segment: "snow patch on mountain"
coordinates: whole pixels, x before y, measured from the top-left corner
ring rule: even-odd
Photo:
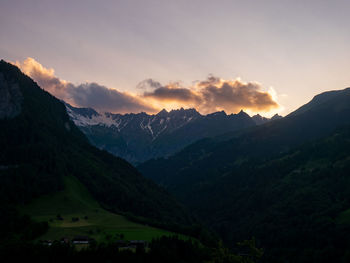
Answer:
[[[117,127],[117,123],[107,114],[98,114],[100,113],[89,115],[83,115],[76,112],[71,108],[73,107],[67,107],[66,105],[67,113],[68,113],[70,117],[77,126],[86,126],[99,125],[103,125],[109,127],[113,125]]]
[[[133,114],[115,114],[108,112],[100,113],[90,108],[77,108],[65,103],[69,115],[76,125],[80,127],[85,127],[98,125],[108,127],[115,127],[119,132],[128,131],[132,131],[133,133],[138,129],[151,137],[151,140],[155,140],[159,136],[167,132],[171,132],[182,127],[198,118],[203,116],[193,109],[187,110],[182,109],[178,110],[173,110],[169,112],[165,110],[160,111],[157,115],[149,115],[145,113]]]

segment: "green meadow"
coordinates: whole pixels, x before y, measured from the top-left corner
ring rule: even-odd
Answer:
[[[74,177],[64,177],[65,187],[63,191],[38,198],[33,201],[28,205],[19,207],[20,212],[31,216],[33,220],[40,222],[45,221],[49,222],[49,231],[38,239],[45,240],[58,240],[63,237],[72,238],[79,235],[92,237],[98,242],[105,242],[122,239],[127,240],[141,240],[150,241],[155,238],[165,235],[176,235],[174,233],[149,226],[136,223],[130,221],[123,216],[106,211],[93,198],[85,187]]]

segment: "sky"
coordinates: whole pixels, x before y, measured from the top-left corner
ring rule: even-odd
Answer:
[[[350,15],[350,1],[298,0],[253,1],[159,0],[127,0],[123,1],[113,0],[59,0],[0,0],[0,57],[16,64],[46,90],[76,106],[90,106],[102,111],[123,112],[156,112],[162,108],[194,107],[204,114],[223,109],[228,113],[235,113],[242,109],[252,114],[259,113],[268,116],[278,113],[285,115],[311,100],[314,95],[329,90],[342,89],[350,86]]]

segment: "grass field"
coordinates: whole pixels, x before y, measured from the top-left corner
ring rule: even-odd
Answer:
[[[65,190],[54,194],[40,197],[36,199],[28,205],[19,207],[21,213],[30,215],[36,221],[48,221],[50,227],[47,233],[39,239],[46,240],[58,240],[64,237],[72,238],[78,235],[88,236],[95,239],[98,242],[104,242],[112,240],[120,240],[121,236],[126,240],[144,240],[149,241],[153,238],[159,237],[163,235],[175,235],[173,233],[145,225],[140,224],[129,221],[123,216],[111,213],[103,209],[92,197],[84,186],[74,177],[65,177]],[[79,218],[77,222],[73,222],[72,218]]]

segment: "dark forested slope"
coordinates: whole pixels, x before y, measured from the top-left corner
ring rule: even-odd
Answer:
[[[218,138],[203,140],[188,147],[178,154],[169,158],[150,161],[140,166],[145,175],[165,186],[183,202],[192,211],[219,233],[228,245],[233,245],[237,241],[254,235],[265,249],[265,262],[341,262],[349,262],[350,232],[350,125],[350,88],[319,95],[313,101],[286,117],[246,131],[226,135]]]
[[[4,203],[23,203],[28,202],[34,197],[63,189],[63,175],[72,175],[78,178],[104,207],[110,210],[121,213],[129,213],[136,216],[150,218],[157,222],[165,222],[169,224],[181,223],[186,224],[191,221],[184,211],[169,194],[148,179],[144,178],[134,167],[125,161],[90,145],[85,137],[69,118],[64,105],[58,100],[40,88],[35,82],[25,75],[16,67],[1,60],[0,65],[0,89],[1,95],[0,110],[0,200]]]
[[[233,167],[241,164],[249,160],[269,158],[278,155],[306,142],[328,135],[336,128],[343,125],[350,124],[350,88],[342,90],[334,91],[316,96],[312,101],[293,113],[283,118],[258,126],[245,130],[226,134],[220,137],[204,139],[187,147],[182,151],[168,158],[160,158],[155,160],[151,160],[140,165],[139,168],[145,176],[151,178],[170,189],[180,187],[191,188],[191,183],[198,183],[206,180],[210,177],[215,177],[229,171]],[[322,100],[318,99],[322,96]]]
[[[295,149],[268,160],[254,160],[235,167],[225,174],[207,181],[192,185],[192,194],[187,194],[183,199],[189,208],[210,226],[214,228],[228,244],[235,244],[236,241],[253,236],[257,237],[265,249],[265,257],[272,263],[275,258],[289,260],[293,262],[325,262],[345,258],[350,242],[350,222],[349,218],[350,196],[350,127],[348,126],[337,130],[331,135],[319,140],[308,143]]]

